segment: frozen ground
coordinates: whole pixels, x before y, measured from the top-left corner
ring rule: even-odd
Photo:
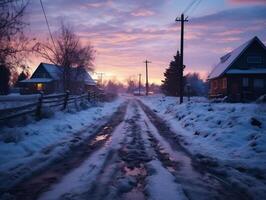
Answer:
[[[205,98],[193,98],[190,103],[187,102],[182,105],[178,105],[178,99],[173,97],[155,96],[143,97],[140,99],[162,118],[170,126],[172,131],[176,134],[184,147],[191,153],[200,159],[208,162],[208,158],[213,162],[217,162],[217,164],[225,166],[225,169],[219,168],[221,174],[233,177],[231,181],[246,188],[256,191],[262,189],[260,195],[266,194],[265,189],[266,169],[266,104],[252,104],[209,103]]]

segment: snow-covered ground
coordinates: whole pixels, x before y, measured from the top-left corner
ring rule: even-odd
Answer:
[[[8,108],[12,108],[22,106],[31,103],[39,101],[38,100],[39,96],[38,94],[28,95],[22,95],[15,93],[16,94],[4,95],[0,95],[0,110]]]
[[[96,127],[104,124],[110,115],[115,112],[117,107],[125,100],[119,97],[116,101],[109,103],[105,103],[100,106],[92,107],[86,110],[74,113],[64,112],[58,112],[51,118],[29,124],[23,127],[9,128],[2,128],[0,138],[0,187],[7,187],[15,183],[21,179],[28,176],[34,171],[44,167],[68,150],[72,144],[73,139],[80,141],[94,132]]]
[[[179,105],[178,99],[173,97],[166,97],[158,95],[159,96],[140,97],[141,101],[155,111],[163,119],[168,123],[172,131],[176,133],[184,147],[191,153],[201,158],[200,154],[218,161],[219,163],[232,169],[227,175],[240,176],[244,173],[251,175],[254,179],[247,178],[243,181],[249,180],[251,185],[255,182],[266,178],[266,105],[252,103],[248,104],[234,103],[209,103],[207,99],[201,98],[192,98],[192,101]]]
[[[266,107],[262,104],[244,104],[210,103],[204,98],[192,98],[191,102],[179,105],[176,98],[159,96],[137,97],[148,106],[141,104],[135,97],[123,95],[115,101],[75,113],[63,112],[56,113],[54,117],[29,124],[23,127],[1,129],[0,139],[0,189],[12,188],[13,183],[20,182],[13,191],[7,190],[4,195],[16,198],[21,192],[30,199],[41,199],[45,200],[60,199],[118,199],[148,199],[152,200],[175,199],[195,199],[199,200],[218,199],[250,199],[249,194],[255,199],[263,199],[266,193],[266,144],[266,123]],[[127,101],[119,112],[114,113],[121,104]],[[187,153],[177,142],[178,140],[191,154]],[[165,122],[161,121],[154,113],[158,114]],[[86,152],[83,158],[79,152]],[[26,182],[22,179],[26,177],[30,177]],[[74,157],[78,157],[80,162],[75,161]],[[40,169],[40,174],[33,174]]]

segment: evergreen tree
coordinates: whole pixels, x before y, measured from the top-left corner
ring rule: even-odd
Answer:
[[[17,79],[17,81],[15,85],[16,86],[18,87],[20,84],[19,82],[21,81],[29,78],[29,74],[24,71],[22,71],[19,75]]]
[[[163,82],[162,86],[162,90],[164,93],[164,94],[172,96],[179,96],[180,90],[180,79],[179,75],[180,69],[179,65],[180,61],[179,62],[180,56],[179,52],[178,50],[176,56],[174,56],[174,60],[170,62],[169,68],[167,68],[165,74],[164,72],[165,80],[161,81]]]
[[[6,65],[4,64],[0,64],[0,95],[7,95],[9,92],[9,87],[10,75],[11,75],[10,71]]]

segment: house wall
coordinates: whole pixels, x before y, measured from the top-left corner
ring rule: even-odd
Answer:
[[[227,88],[228,86],[228,82],[227,77],[223,76],[224,77],[220,77],[215,79],[210,80],[210,91],[209,95],[212,99],[212,97],[216,97],[221,96],[221,97],[229,95],[227,94],[228,92]]]
[[[37,89],[37,83],[22,83],[22,88],[21,86],[20,93],[23,94],[37,94],[41,92]],[[53,81],[54,82],[45,83],[41,83],[44,84],[44,88],[43,93],[46,94],[50,94],[55,92],[55,82]]]
[[[250,75],[229,75],[228,78],[228,92],[229,96],[232,101],[250,101],[255,100],[260,96],[264,94],[266,94],[266,74],[261,74],[257,75],[253,74],[248,74]],[[258,82],[264,84],[259,86],[257,84]]]
[[[215,97],[221,97],[228,96],[228,99],[233,102],[246,101],[251,101],[255,100],[260,96],[264,94],[266,94],[266,74],[247,74],[243,75],[226,75],[222,77],[216,79],[210,80],[210,98]],[[257,81],[257,84],[262,82],[263,86],[262,87],[258,87],[255,82]],[[224,83],[223,82],[226,78],[226,88]]]

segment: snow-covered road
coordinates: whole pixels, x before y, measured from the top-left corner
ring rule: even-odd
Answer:
[[[179,145],[178,139],[167,126],[153,111],[136,99],[130,98],[127,103],[123,104],[105,125],[95,134],[77,147],[73,148],[73,152],[64,159],[43,170],[9,191],[9,196],[16,199],[63,200],[69,199],[74,200],[93,199],[117,199],[140,200],[144,199],[159,200],[179,200],[194,199],[198,200],[217,199],[249,199],[249,195],[236,189],[232,188],[230,184],[213,173],[202,164],[197,162],[188,152]]]

